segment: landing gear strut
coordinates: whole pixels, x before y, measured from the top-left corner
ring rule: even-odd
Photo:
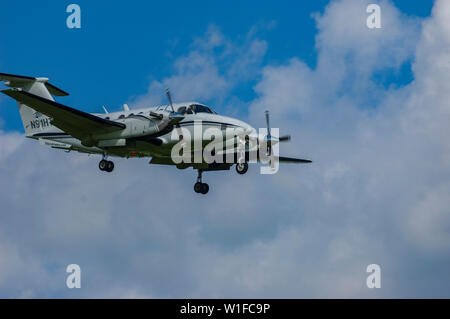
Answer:
[[[114,163],[111,161],[106,160],[106,156],[104,156],[102,160],[99,163],[99,168],[101,171],[112,172],[114,168]]]
[[[198,172],[197,182],[194,185],[194,190],[196,193],[207,194],[209,190],[209,185],[205,183],[202,183],[202,170],[199,169]]]

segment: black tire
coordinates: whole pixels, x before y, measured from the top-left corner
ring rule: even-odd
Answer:
[[[105,160],[101,160],[99,163],[99,168],[101,171],[105,171],[107,167],[107,163],[109,163]]]
[[[108,161],[106,167],[106,171],[108,172],[112,172],[114,169],[114,163],[112,161]]]
[[[248,163],[246,162],[242,163],[237,163],[236,165],[236,169],[237,173],[241,174],[245,174],[248,170]]]
[[[204,182],[201,186],[201,193],[203,194],[207,194],[209,190],[209,185],[205,183]]]
[[[200,182],[196,182],[194,185],[194,190],[196,193],[200,193],[202,189],[202,183]]]

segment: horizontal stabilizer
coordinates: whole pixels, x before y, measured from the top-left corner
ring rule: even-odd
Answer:
[[[28,83],[37,81],[44,83],[47,89],[52,95],[59,96],[67,96],[70,94],[63,90],[53,85],[48,82],[48,78],[41,78],[26,76],[16,75],[4,73],[0,73],[0,81],[5,81],[10,82],[5,85],[12,87],[22,87]]]

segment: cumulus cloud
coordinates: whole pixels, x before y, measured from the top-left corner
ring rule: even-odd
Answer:
[[[136,99],[140,103],[161,103],[161,89],[170,85],[179,100],[221,98],[253,72],[261,77],[254,89],[258,96],[249,106],[249,123],[263,127],[263,110],[271,109],[273,126],[293,135],[293,141],[280,147],[284,154],[312,157],[314,164],[307,166],[283,166],[275,176],[259,175],[254,167],[245,176],[224,172],[205,173],[204,179],[212,186],[208,196],[197,196],[191,189],[195,176],[192,170],[180,171],[170,167],[149,166],[146,160],[118,160],[113,174],[99,174],[97,167],[97,158],[49,150],[15,133],[0,133],[0,204],[0,296],[12,297],[405,297],[449,297],[449,272],[450,213],[448,209],[450,146],[446,133],[449,121],[448,92],[445,88],[450,72],[446,57],[450,47],[450,3],[437,0],[430,18],[422,20],[404,15],[388,1],[381,1],[383,29],[370,31],[365,25],[367,1],[342,0],[331,2],[322,14],[314,15],[319,30],[316,39],[317,65],[312,67],[295,57],[281,65],[267,65],[258,73],[267,45],[251,32],[239,43],[229,40],[214,26],[202,37],[194,40],[191,51],[174,62],[174,75],[151,83],[146,94]],[[410,62],[415,80],[405,85],[387,88],[376,80],[377,72],[396,70]],[[81,264],[83,276],[82,290],[70,290],[65,287],[65,267],[71,263]],[[366,288],[366,266],[373,263],[380,264],[382,271],[382,289],[372,290]]]
[[[134,98],[132,102],[136,107],[167,103],[162,92],[168,87],[172,90],[177,101],[195,101],[199,100],[206,101],[213,99],[217,100],[224,99],[227,93],[239,83],[249,80],[257,73],[267,49],[267,43],[257,38],[254,31],[250,30],[242,41],[232,41],[224,36],[219,28],[211,24],[203,37],[193,39],[192,48],[188,54],[175,60],[173,64],[174,74],[161,80],[153,80],[150,84],[146,93]]]

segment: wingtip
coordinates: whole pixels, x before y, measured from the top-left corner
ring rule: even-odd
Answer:
[[[20,92],[23,90],[19,88],[9,88],[7,89],[1,90],[0,92],[4,94],[14,98],[15,92]]]
[[[10,93],[14,90],[11,88],[7,89],[4,89],[0,91],[2,93],[6,95],[10,96]]]

